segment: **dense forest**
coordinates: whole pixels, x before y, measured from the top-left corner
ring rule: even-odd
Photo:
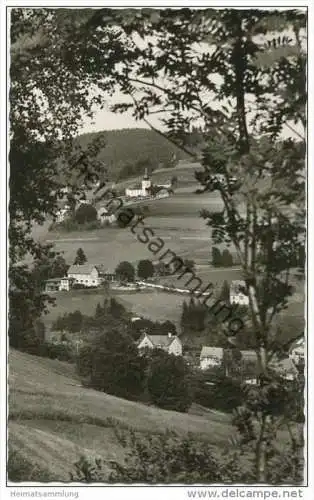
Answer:
[[[142,173],[147,166],[149,173],[158,168],[170,168],[175,165],[177,161],[188,158],[188,155],[174,145],[165,138],[153,131],[148,129],[136,128],[138,129],[131,129],[111,130],[80,135],[74,141],[74,145],[79,147],[84,151],[90,143],[101,138],[105,144],[100,150],[97,156],[97,160],[102,162],[107,174],[108,180],[117,182]]]

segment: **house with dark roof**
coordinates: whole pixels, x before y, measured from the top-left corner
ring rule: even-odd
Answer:
[[[109,268],[103,264],[100,264],[94,267],[98,268],[97,269],[99,273],[99,277],[101,280],[112,281],[116,281],[117,279],[117,277],[114,269],[110,268]]]
[[[145,332],[138,342],[138,349],[141,351],[145,349],[154,349],[158,348],[164,350],[169,354],[173,354],[177,356],[182,356],[182,345],[181,341],[177,336],[170,333],[167,335],[150,335]]]

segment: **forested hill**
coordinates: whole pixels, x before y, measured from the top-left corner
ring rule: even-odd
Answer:
[[[108,130],[101,132],[80,135],[77,140],[81,147],[84,148],[92,141],[100,136],[105,136],[106,146],[102,148],[98,156],[99,160],[103,161],[107,168],[109,176],[111,180],[118,181],[134,176],[142,174],[146,166],[150,172],[157,168],[163,168],[172,167],[174,161],[189,158],[186,154],[167,140],[152,130],[139,128],[134,129]]]

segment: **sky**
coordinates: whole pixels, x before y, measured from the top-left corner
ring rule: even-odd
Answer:
[[[132,116],[130,112],[128,112],[121,114],[111,112],[106,109],[97,109],[93,120],[86,118],[80,132],[81,134],[106,130],[130,128],[144,128],[148,129],[149,127],[145,122],[136,120]],[[281,136],[282,140],[290,137],[298,139],[298,136],[292,132],[288,126],[284,126]],[[291,127],[297,131],[302,137],[304,134],[303,126],[290,123]],[[157,128],[160,128],[160,123],[156,117],[149,117],[149,121]]]
[[[82,127],[80,133],[85,133],[96,132],[104,130],[108,130],[128,128],[150,128],[144,121],[138,121],[133,117],[131,112],[129,111],[122,114],[118,113],[114,113],[109,110],[109,104],[125,102],[129,101],[127,98],[116,93],[109,101],[104,94],[104,99],[107,103],[104,109],[95,108],[95,114],[93,119],[86,118]],[[284,126],[281,134],[281,138],[284,139],[291,137],[295,139],[300,139],[299,133],[303,138],[304,134],[304,130],[301,124],[297,125],[290,122],[290,126]],[[161,129],[163,128],[158,118],[159,115],[148,116],[149,121],[156,129]],[[203,52],[208,52],[210,48],[207,43],[202,44],[197,44],[198,51]],[[137,37],[133,40],[135,44],[141,47],[145,42],[141,39]],[[285,33],[285,35],[294,40],[295,36],[292,30],[288,29]],[[302,43],[306,50],[306,34],[305,32],[301,34]],[[219,84],[221,77],[217,75],[218,80],[217,81],[214,74],[211,77],[214,83]],[[274,37],[274,33],[270,33],[265,36],[270,40]],[[218,109],[220,106],[212,102],[212,107]],[[298,133],[296,134],[291,131],[291,127]],[[227,105],[227,103],[222,102],[221,104]],[[210,99],[210,96],[203,97],[208,98]],[[253,118],[254,113],[250,115]],[[166,112],[163,117],[167,116]]]

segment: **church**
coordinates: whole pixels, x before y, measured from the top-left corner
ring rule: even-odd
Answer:
[[[149,196],[150,194],[150,189],[152,185],[151,180],[150,180],[146,167],[144,176],[140,185],[135,185],[125,189],[125,196],[134,198],[135,197],[142,197]]]

